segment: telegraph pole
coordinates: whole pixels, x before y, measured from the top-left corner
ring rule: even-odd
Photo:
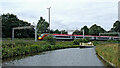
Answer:
[[[50,33],[50,8],[52,7],[47,8],[48,10],[48,16],[49,28],[49,35]]]
[[[37,26],[33,21],[35,32],[35,43],[37,40]]]
[[[83,39],[84,37],[84,28],[83,30]]]
[[[35,41],[37,41],[37,26],[35,24]]]

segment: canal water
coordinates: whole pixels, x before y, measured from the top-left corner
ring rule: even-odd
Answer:
[[[95,50],[94,46],[93,48],[74,48],[62,49],[50,51],[47,51],[37,55],[24,57],[25,58],[17,59],[17,58],[14,60],[3,62],[3,64],[1,65],[6,66],[104,66],[104,65],[98,58],[95,51]]]

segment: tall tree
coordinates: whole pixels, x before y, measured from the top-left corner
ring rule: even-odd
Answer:
[[[12,37],[12,28],[14,28],[14,27],[20,27],[20,26],[30,26],[30,23],[26,22],[26,21],[20,20],[17,18],[17,16],[13,14],[9,14],[8,12],[7,14],[4,14],[0,16],[2,17],[2,36],[3,38],[8,38],[9,37],[9,38]],[[26,38],[27,37],[27,38],[32,36],[34,36],[34,30],[31,29],[24,29],[24,30],[15,30],[15,37],[20,38],[23,37]],[[28,32],[28,31],[30,31]],[[29,32],[31,32],[29,33]]]
[[[101,27],[96,25],[97,24],[95,24],[91,26],[89,30],[89,34],[92,35],[99,35],[99,33],[103,33],[107,31]]]
[[[110,32],[120,32],[120,21],[116,21],[113,25],[113,28],[111,28]]]
[[[81,29],[80,33],[83,34],[83,33],[82,33],[84,29],[84,33],[85,35],[89,35],[89,30],[87,26],[85,26],[82,28]]]
[[[83,26],[85,27],[81,28],[80,32],[79,30],[75,30],[73,33],[73,35],[82,35],[83,34],[83,30],[84,30],[84,34],[87,35],[89,35],[89,30],[87,26]]]
[[[15,27],[19,26],[19,24],[17,24],[19,20],[18,19],[16,16],[16,15],[11,14],[7,13],[9,14],[3,14],[2,17],[2,37],[11,37],[12,33],[12,28]],[[17,23],[16,24],[16,22],[17,22]]]
[[[38,20],[37,28],[39,33],[44,33],[48,32],[49,23],[46,21],[45,22],[45,18],[44,20],[41,16],[39,22]]]

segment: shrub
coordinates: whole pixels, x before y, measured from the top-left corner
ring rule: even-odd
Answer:
[[[79,45],[79,42],[76,38],[73,42],[74,45]]]
[[[46,36],[43,40],[47,42],[52,45],[55,45],[56,43],[56,39],[52,37],[54,36],[50,35],[47,35],[49,36]]]
[[[88,39],[75,39],[73,42],[74,45],[79,45],[79,43],[87,43],[91,41]]]
[[[118,43],[120,41],[112,40],[107,40],[108,43]]]
[[[88,39],[82,39],[82,41],[80,42],[84,43],[87,43],[91,41],[87,38]]]
[[[96,41],[94,41],[92,42],[95,47],[97,44],[100,44]]]

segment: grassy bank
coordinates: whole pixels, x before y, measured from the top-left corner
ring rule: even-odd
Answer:
[[[35,41],[33,40],[26,40],[28,41],[22,40],[17,40],[13,41],[9,40],[6,40],[2,42],[2,57],[3,59],[17,56],[30,54],[37,53],[45,51],[53,50],[58,49],[68,48],[73,47],[78,47],[78,45],[73,45],[73,42],[68,41],[66,42],[57,42],[56,45],[51,45],[48,43],[44,41],[33,42]]]
[[[119,48],[119,44],[114,42],[115,43],[110,42],[106,42],[102,43],[102,41],[100,45],[100,42],[98,42],[96,46],[96,50],[97,54],[101,56],[106,60],[111,63],[112,63],[116,66],[120,66],[120,58],[118,48]]]

